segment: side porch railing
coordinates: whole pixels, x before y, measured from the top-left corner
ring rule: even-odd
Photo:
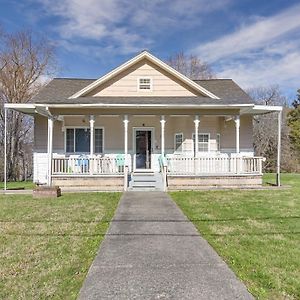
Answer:
[[[198,158],[190,157],[167,157],[166,159],[168,174],[171,175],[233,175],[238,174],[243,175],[262,175],[262,165],[264,158],[262,157],[196,157]]]

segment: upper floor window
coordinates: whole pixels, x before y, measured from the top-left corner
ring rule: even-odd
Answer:
[[[143,77],[138,79],[138,90],[141,91],[151,91],[152,89],[152,79],[148,77]]]

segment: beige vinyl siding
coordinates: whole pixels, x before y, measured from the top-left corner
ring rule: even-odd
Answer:
[[[253,149],[253,123],[252,116],[250,115],[245,115],[241,117],[240,136],[240,148],[243,149]]]
[[[229,121],[225,121],[225,119],[221,117],[220,122],[221,145],[221,149],[227,149],[234,150],[236,146],[236,134],[235,123],[233,120]],[[246,149],[253,149],[253,133],[252,116],[250,115],[244,115],[240,117],[240,148],[241,150]]]
[[[39,115],[35,115],[34,122],[34,151],[37,152],[47,152],[47,144],[48,126],[48,122],[47,118]],[[61,124],[63,123],[55,121],[57,122],[54,122],[53,135],[53,151],[56,152],[64,152],[63,142],[64,140],[64,135],[62,131],[62,127]]]
[[[136,96],[195,96],[201,94],[197,91],[194,91],[188,86],[155,65],[148,61],[144,60],[113,78],[91,92],[87,96]],[[143,77],[152,79],[152,90],[150,91],[145,90],[141,91],[138,90],[138,79]]]
[[[214,152],[217,151],[217,144],[216,139],[219,132],[221,136],[221,149],[226,149],[235,150],[235,124],[233,120],[226,122],[223,116],[200,116],[199,133],[210,133],[210,151]],[[194,118],[191,116],[166,116],[165,133],[165,141],[166,153],[173,153],[174,147],[174,133],[183,133],[184,144],[183,149],[187,152],[193,152],[193,146],[192,135],[194,132]],[[123,152],[124,146],[124,133],[123,120],[122,116],[96,116],[95,121],[95,127],[104,127],[104,149],[105,153],[112,153]],[[160,116],[131,116],[128,129],[128,142],[129,152],[133,154],[133,127],[154,127],[155,137],[154,136],[155,145],[153,145],[154,152],[160,153],[161,137]],[[47,118],[40,116],[35,116],[34,137],[34,142],[35,152],[47,152]],[[240,139],[240,149],[253,149],[252,126],[252,116],[241,116]],[[62,128],[63,122],[54,121],[53,150],[54,153],[63,153],[65,148],[64,141],[64,137],[65,133]],[[64,125],[72,127],[89,127],[89,116],[77,116],[75,117],[65,117]]]
[[[174,133],[183,133],[183,152],[193,152],[193,141],[192,137],[195,130],[194,122],[194,118],[190,116],[191,117],[171,117],[167,120],[166,127],[166,147],[169,151],[169,152],[173,151],[174,147]],[[219,131],[219,117],[215,116],[203,116],[200,118],[199,133],[210,133],[210,143],[209,145],[210,151],[217,151],[216,136]]]
[[[34,151],[37,152],[46,152],[47,150],[47,118],[44,117],[39,115],[35,115],[34,120]]]

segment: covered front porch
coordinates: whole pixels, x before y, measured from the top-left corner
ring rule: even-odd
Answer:
[[[51,183],[62,185],[70,184],[83,185],[99,185],[103,182],[106,186],[111,182],[122,186],[125,190],[130,187],[135,173],[155,173],[160,176],[164,191],[171,187],[173,182],[179,183],[190,178],[186,184],[190,185],[196,178],[209,178],[208,185],[214,185],[213,181],[218,177],[218,185],[261,184],[262,166],[263,158],[254,156],[252,145],[251,116],[216,114],[211,113],[205,115],[195,114],[172,114],[156,115],[152,114],[78,115],[59,115],[52,125],[54,134],[58,138],[57,131],[63,132],[63,151],[58,149],[59,143],[53,147],[51,171]],[[245,181],[249,176],[254,176],[255,180]],[[206,179],[197,184],[206,184]],[[81,141],[85,141],[83,147]],[[228,178],[234,178],[234,182]]]
[[[130,182],[136,173],[152,173],[160,177],[163,191],[174,187],[195,188],[200,185],[236,186],[247,185],[260,185],[262,181],[263,164],[264,158],[254,156],[252,137],[252,116],[257,113],[265,113],[269,111],[249,107],[230,107],[219,109],[215,107],[178,109],[170,107],[158,108],[149,107],[137,108],[120,108],[116,109],[93,107],[70,108],[60,107],[43,107],[34,105],[35,129],[34,170],[34,181],[41,184],[80,187],[92,186],[101,190],[113,190],[115,185],[117,190],[126,190],[131,186]]]

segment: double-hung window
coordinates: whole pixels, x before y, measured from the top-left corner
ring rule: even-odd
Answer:
[[[69,153],[89,153],[90,151],[90,129],[88,128],[67,128],[66,131],[66,152]],[[103,129],[101,128],[95,128],[94,131],[94,152],[97,153],[103,153]]]
[[[174,151],[177,152],[182,152],[183,137],[183,133],[175,133],[174,138]]]
[[[198,151],[201,152],[208,152],[209,150],[209,134],[201,133],[199,133],[198,136]],[[193,138],[194,150],[195,152],[195,134],[193,134]]]
[[[217,151],[220,152],[221,150],[221,137],[219,133],[216,135],[216,137]]]

